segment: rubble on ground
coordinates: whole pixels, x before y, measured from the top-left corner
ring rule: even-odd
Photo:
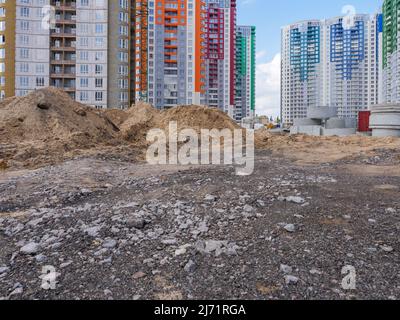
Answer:
[[[333,167],[320,164],[300,166],[288,159],[257,150],[255,173],[250,176],[237,176],[232,166],[181,167],[177,166],[153,166],[123,161],[100,160],[90,156],[32,170],[6,171],[0,177],[0,299],[264,299],[379,299],[400,298],[399,259],[400,204],[397,189],[381,187],[400,185],[400,172],[378,171],[365,175],[371,166],[399,167],[400,150],[390,156],[384,151],[373,156],[332,162]],[[42,269],[49,266],[54,267],[58,277],[55,290],[41,289]],[[357,290],[346,290],[341,286],[344,266],[353,266],[357,273]],[[360,171],[348,170],[348,165],[358,165]]]

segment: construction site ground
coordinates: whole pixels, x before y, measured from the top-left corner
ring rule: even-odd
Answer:
[[[210,165],[205,166],[149,165],[143,159],[147,147],[146,134],[152,128],[168,129],[169,122],[176,121],[179,128],[238,129],[237,125],[223,112],[202,107],[190,106],[161,111],[141,103],[127,111],[117,110],[98,111],[72,101],[64,92],[51,88],[30,93],[27,97],[11,98],[0,103],[0,299],[319,299],[400,299],[400,138],[290,136],[262,130],[255,132],[255,170],[251,176],[238,176],[234,166]]]
[[[0,299],[400,299],[399,233],[400,229],[400,152],[379,150],[371,156],[354,156],[330,162],[309,165],[297,164],[295,160],[279,157],[268,151],[257,151],[255,173],[249,177],[237,176],[233,167],[219,166],[192,167],[154,166],[122,160],[90,156],[32,170],[6,171],[0,177]],[[43,266],[54,266],[58,273],[56,290],[43,290],[42,277]],[[355,290],[343,290],[344,266],[354,266],[357,276]]]

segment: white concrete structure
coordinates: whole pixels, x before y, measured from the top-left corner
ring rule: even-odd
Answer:
[[[378,137],[393,136],[400,137],[400,104],[381,104],[383,105],[374,106],[371,111],[370,123],[370,127],[372,131],[373,136]]]
[[[332,107],[310,107],[307,112],[307,118],[295,119],[294,124],[290,129],[290,134],[304,134],[314,136],[347,136],[351,135],[356,134],[356,127],[353,123],[346,121],[350,118],[338,118],[338,108]]]

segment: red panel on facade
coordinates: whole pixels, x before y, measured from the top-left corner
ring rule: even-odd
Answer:
[[[359,132],[367,132],[371,131],[370,127],[369,126],[370,122],[370,118],[371,112],[369,111],[361,111],[360,113],[359,111],[358,129]]]

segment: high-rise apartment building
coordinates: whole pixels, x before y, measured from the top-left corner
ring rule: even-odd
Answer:
[[[148,46],[148,102],[161,109],[187,104],[199,104],[204,101],[205,87],[205,54],[204,46],[205,22],[204,18],[205,12],[205,2],[198,0],[162,0],[158,1],[149,1]]]
[[[206,62],[205,104],[225,111],[233,117],[235,110],[235,56],[236,14],[236,0],[206,0],[206,19],[205,24],[206,28],[205,39],[205,64]]]
[[[378,103],[379,93],[379,61],[380,15],[354,15],[346,17],[341,17],[320,21],[316,20],[303,22],[282,28],[282,85],[281,109],[283,122],[287,125],[292,124],[294,119],[306,117],[308,107],[329,106],[338,108],[339,118],[357,118],[358,112],[369,108],[373,105]]]
[[[7,0],[0,3],[0,93],[1,98],[25,94],[28,88],[34,89],[44,86],[48,86],[50,82],[50,31],[42,26],[44,7],[49,1],[40,1],[36,0],[27,2],[22,5],[22,0],[15,1]]]
[[[345,18],[338,18],[330,19],[325,22],[325,47],[329,48],[328,55],[325,60],[327,66],[325,83],[326,105],[337,107],[339,117],[344,118],[357,118],[359,111],[370,109],[370,107],[378,103],[378,98],[379,94],[378,89],[379,65],[379,23],[380,15],[355,15]]]
[[[115,1],[109,0],[43,0],[17,1],[5,0],[0,3],[0,36],[2,40],[0,47],[4,57],[0,62],[4,69],[0,70],[1,80],[1,93],[3,97],[24,95],[30,91],[49,85],[64,89],[73,98],[80,102],[102,108],[110,107],[127,108],[136,97],[136,78],[132,76],[131,68],[135,55],[136,26],[131,20],[136,17],[136,1],[126,0]]]
[[[323,22],[316,20],[300,22],[289,26],[283,27],[282,32],[282,42],[281,89],[281,118],[285,124],[292,124],[294,119],[306,117],[308,108],[323,105],[323,88],[322,83],[323,75],[322,71],[323,65],[323,46],[321,46],[323,29]]]
[[[236,0],[170,0],[166,1],[149,1],[149,22],[148,26],[149,52],[148,82],[149,102],[159,108],[169,108],[177,105],[192,104],[200,104],[221,109],[233,115],[234,109],[234,92],[235,70],[234,60],[236,17]]]
[[[385,0],[383,4],[383,19],[382,23],[383,33],[383,57],[382,66],[383,70],[382,74],[383,82],[383,91],[382,102],[395,103],[400,103],[400,43],[399,39],[400,17],[399,13],[400,7],[400,2],[395,0]]]
[[[246,117],[254,117],[255,115],[256,92],[255,88],[256,82],[256,26],[238,26],[236,37],[236,70],[235,119],[239,121]]]

